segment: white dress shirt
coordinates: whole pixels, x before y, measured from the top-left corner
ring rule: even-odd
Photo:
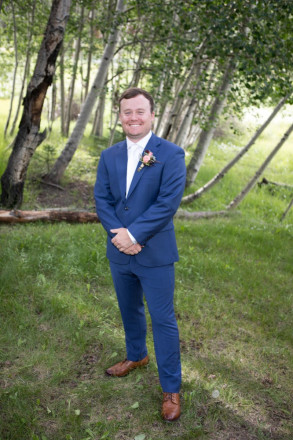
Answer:
[[[128,158],[127,163],[127,167],[126,190],[126,198],[135,172],[138,170],[139,160],[152,134],[151,130],[146,136],[135,143],[126,137],[127,147],[127,154]],[[127,229],[127,231],[133,243],[136,245],[137,241]]]

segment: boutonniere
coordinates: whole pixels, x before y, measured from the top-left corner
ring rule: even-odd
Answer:
[[[150,150],[145,150],[143,153],[143,154],[140,159],[140,162],[142,162],[139,168],[138,167],[138,171],[142,171],[140,170],[145,166],[150,166],[156,163],[157,162],[156,158]]]

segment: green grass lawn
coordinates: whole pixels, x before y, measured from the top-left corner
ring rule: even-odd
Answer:
[[[33,224],[0,227],[0,415],[0,440],[163,440],[167,439],[248,440],[291,440],[293,436],[293,363],[292,303],[293,297],[293,212],[281,224],[279,219],[292,197],[292,191],[281,188],[272,189],[255,187],[232,216],[196,221],[175,220],[180,259],[176,266],[176,283],[175,304],[180,332],[183,373],[181,418],[172,424],[162,423],[160,415],[162,393],[158,379],[149,317],[148,345],[151,361],[146,368],[134,371],[125,378],[108,378],[104,372],[107,367],[125,357],[122,325],[105,253],[105,234],[101,225]],[[287,128],[278,122],[272,131],[264,135],[249,156],[206,195],[192,203],[188,210],[222,210],[238,193]],[[214,175],[249,137],[249,132],[243,132],[240,136],[214,141],[191,193]],[[270,180],[292,184],[293,157],[290,139],[264,175]],[[83,146],[73,162],[66,183],[81,166],[94,181],[95,168],[93,154],[88,154]],[[24,208],[32,208],[33,194],[27,186]],[[40,158],[36,157],[31,170],[36,169]]]
[[[1,227],[1,382],[1,418],[0,439],[132,439],[142,433],[145,439],[191,439],[196,438],[219,439],[292,439],[293,354],[292,318],[292,228],[287,226],[271,227],[251,220],[237,217],[192,223],[175,221],[181,257],[177,265],[176,308],[181,337],[183,374],[182,398],[183,414],[179,421],[169,426],[160,420],[161,392],[157,375],[150,323],[148,337],[151,362],[147,368],[135,371],[123,379],[105,377],[104,369],[125,356],[123,330],[105,254],[105,235],[100,225],[26,225],[14,227]]]

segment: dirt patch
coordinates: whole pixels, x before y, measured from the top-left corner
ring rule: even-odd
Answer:
[[[39,209],[46,208],[68,208],[81,209],[94,212],[95,210],[95,206],[93,194],[93,185],[90,185],[86,182],[81,180],[75,180],[63,186],[55,186],[43,183],[39,183],[40,192],[38,194],[36,198],[36,203]]]
[[[89,349],[82,357],[78,362],[76,366],[77,373],[76,376],[78,380],[83,380],[83,381],[92,379],[96,371],[96,364],[97,364],[100,357],[100,354],[103,348],[102,344],[98,344],[98,345],[90,347]]]

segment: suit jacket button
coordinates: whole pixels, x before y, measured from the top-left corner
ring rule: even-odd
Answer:
[[[127,206],[123,209],[125,210],[129,210],[129,208]]]

